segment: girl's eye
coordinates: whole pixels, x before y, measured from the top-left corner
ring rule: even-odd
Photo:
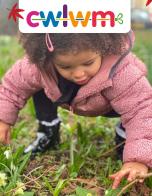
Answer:
[[[71,67],[72,66],[68,66],[56,64],[58,68],[63,69],[70,69]]]
[[[60,66],[61,69],[70,69],[72,67],[68,66]]]
[[[92,60],[91,62],[85,63],[84,66],[88,66],[93,64],[94,62]]]

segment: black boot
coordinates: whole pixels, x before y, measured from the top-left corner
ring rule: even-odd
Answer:
[[[118,145],[122,143],[124,144],[120,145],[116,150],[117,154],[117,159],[118,159],[122,160],[123,158],[123,152],[125,143],[122,142],[125,142],[126,138],[125,129],[120,122],[118,125],[117,123],[116,130],[115,141],[116,145]]]
[[[55,125],[49,126],[44,125],[44,124],[39,123],[39,125],[37,133],[37,137],[33,142],[33,143],[28,146],[24,151],[24,153],[32,152],[32,155],[34,155],[39,152],[44,152],[51,148],[54,149],[60,142],[60,136],[59,132],[60,126],[60,121],[58,121]]]

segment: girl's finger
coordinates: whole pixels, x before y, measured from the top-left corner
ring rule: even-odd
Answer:
[[[135,170],[130,170],[130,172],[127,179],[129,182],[135,180],[137,176],[137,171]]]
[[[129,170],[123,170],[119,172],[118,172],[114,179],[113,186],[112,184],[112,189],[116,189],[119,185],[123,177],[125,177],[127,174],[128,176]]]
[[[10,130],[8,129],[9,130],[0,131],[0,143],[7,144],[11,143],[10,142]]]
[[[139,179],[139,182],[142,183],[144,182],[144,179]]]
[[[140,174],[141,177],[143,176],[143,178],[141,178],[139,180],[140,183],[143,183],[144,182],[144,174],[145,176],[146,172],[141,172],[141,176]]]
[[[109,175],[109,178],[113,179],[117,176],[119,172],[116,172],[116,173]]]
[[[6,144],[10,144],[10,131],[7,131],[6,136]]]
[[[0,141],[1,143],[5,143],[5,132],[0,132]]]

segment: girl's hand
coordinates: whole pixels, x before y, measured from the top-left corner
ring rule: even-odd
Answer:
[[[0,122],[0,143],[7,144],[11,143],[10,142],[10,132],[11,128],[10,125],[1,121]]]
[[[145,165],[141,163],[135,162],[126,162],[128,163],[124,163],[121,169],[121,170],[116,173],[109,176],[110,178],[114,180],[112,187],[112,189],[116,189],[119,185],[123,177],[127,177],[127,180],[130,182],[134,180],[141,175],[141,176],[147,173],[148,173],[148,167]],[[145,180],[141,179],[140,178],[139,182],[143,182]]]

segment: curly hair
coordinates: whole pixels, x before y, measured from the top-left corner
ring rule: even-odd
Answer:
[[[114,34],[90,33],[73,33],[49,34],[50,37],[54,48],[54,52],[49,52],[45,40],[45,34],[40,34],[42,33],[37,34],[27,33],[21,33],[20,36],[20,42],[28,55],[31,62],[37,65],[37,67],[43,70],[47,67],[48,63],[50,62],[54,55],[61,54],[63,54],[75,51],[79,52],[85,50],[100,51],[102,56],[107,55],[116,54],[122,54],[122,53],[125,49],[125,41],[128,34]]]

